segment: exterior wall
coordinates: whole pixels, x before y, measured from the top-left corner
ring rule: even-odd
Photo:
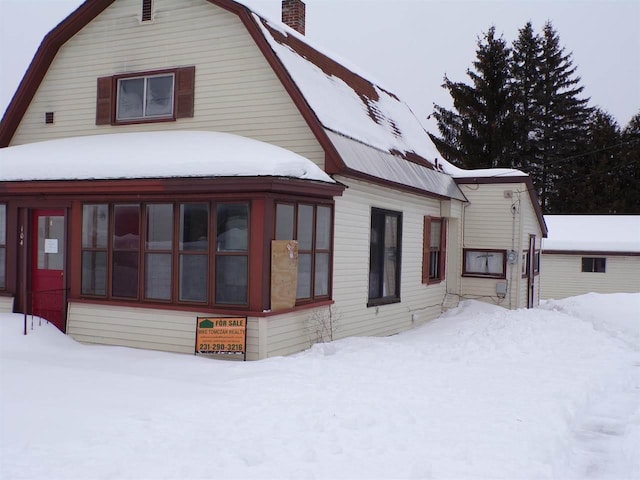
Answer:
[[[0,296],[0,313],[12,313],[13,311],[13,307],[14,301],[13,297],[5,296]]]
[[[541,260],[541,299],[559,299],[592,292],[603,293],[625,293],[640,292],[640,256],[614,256],[586,254],[547,254],[543,253]],[[582,256],[593,257],[606,257],[606,272],[602,273],[588,272],[582,272]]]
[[[238,17],[203,0],[156,0],[153,22],[139,23],[140,0],[117,0],[60,49],[14,136],[10,145],[14,145],[65,137],[101,134],[174,129],[219,131],[241,135],[281,146],[308,158],[323,167],[324,153],[300,113]],[[194,117],[171,122],[119,126],[95,125],[97,77],[153,70],[196,65]],[[44,116],[47,111],[55,111],[55,124],[44,124]]]
[[[509,308],[522,308],[527,306],[527,279],[522,277],[522,251],[528,249],[530,233],[536,236],[536,249],[540,249],[542,235],[525,183],[506,183],[486,184],[461,184],[461,189],[470,202],[464,209],[462,248],[495,249],[508,251],[513,250],[517,253],[517,263],[506,265],[506,279],[508,286],[508,294],[503,300],[496,296],[496,285],[505,279],[481,278],[466,276],[461,276],[461,298],[475,299],[500,305]],[[537,305],[539,298],[539,286],[535,288],[534,305]]]
[[[441,216],[440,201],[400,192],[348,178],[338,177],[338,181],[349,186],[341,198],[336,199],[335,212],[335,240],[334,244],[333,311],[336,325],[335,338],[342,338],[355,335],[389,335],[408,329],[417,324],[433,319],[442,312],[447,282],[427,286],[422,284],[423,230],[423,220],[426,215]],[[402,233],[400,303],[367,307],[368,293],[371,211],[372,207],[402,212]],[[447,238],[447,251],[455,255],[457,249],[452,248]],[[449,266],[452,262],[450,256],[445,276],[452,275]]]

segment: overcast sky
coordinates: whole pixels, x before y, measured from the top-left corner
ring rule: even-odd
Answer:
[[[590,97],[592,106],[598,106],[611,114],[623,128],[640,109],[640,0],[372,0],[307,0],[307,36],[311,43],[357,70],[403,98],[431,131],[435,132],[435,126],[426,120],[434,103],[450,107],[450,96],[441,86],[444,74],[454,81],[470,81],[465,73],[474,60],[477,40],[493,24],[510,44],[526,21],[532,21],[536,32],[540,32],[545,22],[550,20],[559,34],[562,45],[573,54],[574,64],[585,88],[584,97]],[[0,0],[0,112],[4,111],[44,35],[80,4],[83,0]],[[272,19],[280,18],[280,0],[242,0],[245,4]]]

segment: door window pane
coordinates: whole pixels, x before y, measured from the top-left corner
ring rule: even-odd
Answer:
[[[147,254],[145,257],[145,298],[163,300],[171,300],[171,281],[172,277],[171,264],[172,254]]]
[[[179,297],[180,301],[206,302],[207,298],[208,282],[207,283],[208,271],[208,264],[207,255],[184,255],[180,255],[179,270]]]
[[[82,286],[82,294],[91,295],[98,295],[102,296],[106,295],[107,273],[107,256],[106,252],[82,251],[82,276],[81,280]]]
[[[64,256],[64,216],[40,216],[38,219],[38,263],[37,268],[44,270],[63,270]]]
[[[217,236],[216,243],[218,252],[240,252],[247,251],[248,243],[248,204],[219,204],[217,207]]]
[[[216,303],[229,304],[247,304],[247,256],[218,256],[216,262]]]

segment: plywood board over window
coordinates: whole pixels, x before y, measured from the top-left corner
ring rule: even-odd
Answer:
[[[271,310],[276,311],[295,307],[298,264],[298,242],[295,240],[272,240],[271,257]]]

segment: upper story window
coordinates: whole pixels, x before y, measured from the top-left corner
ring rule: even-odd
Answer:
[[[116,121],[156,118],[169,118],[173,116],[174,94],[174,73],[169,74],[117,79],[117,94]]]
[[[606,258],[602,257],[582,257],[582,272],[606,273]]]
[[[96,125],[121,125],[143,123],[174,121],[181,118],[188,118],[194,116],[195,67],[184,67],[171,69],[116,75],[98,78],[97,85]]]
[[[371,215],[370,246],[370,261],[369,284],[368,306],[400,302],[400,277],[402,217],[402,213],[398,212],[372,208]]]
[[[506,266],[506,253],[504,250],[476,249],[464,249],[463,264],[463,275],[468,276],[472,276],[496,278],[505,278]]]

